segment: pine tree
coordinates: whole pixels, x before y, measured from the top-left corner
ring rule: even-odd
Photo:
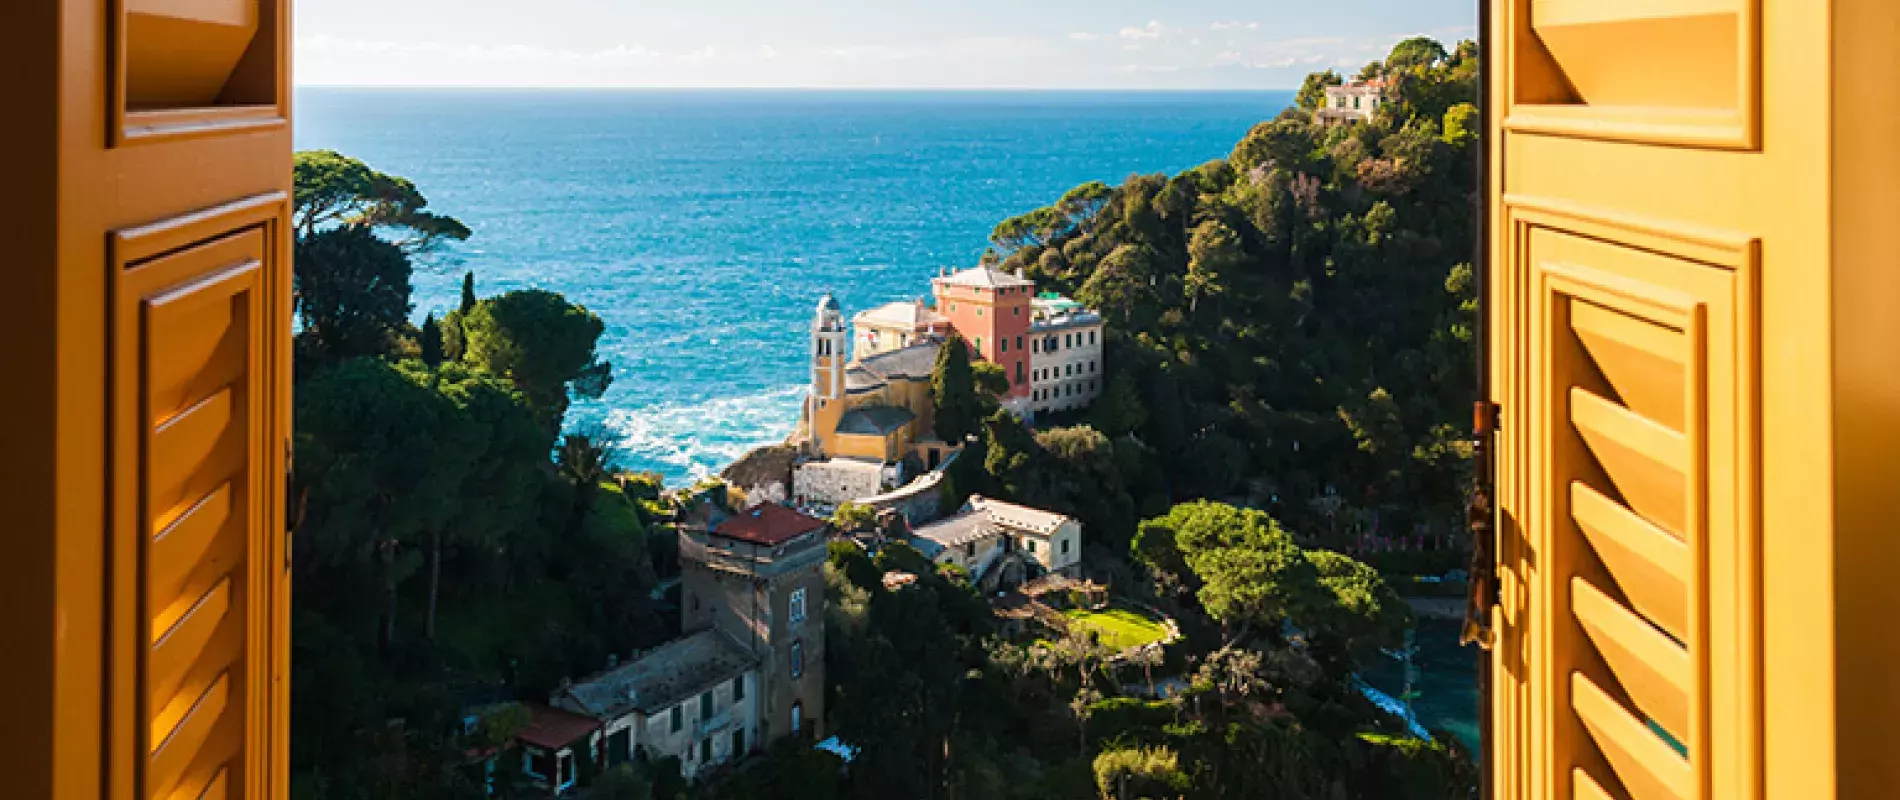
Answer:
[[[424,362],[431,367],[437,367],[443,362],[445,353],[442,327],[432,312],[426,318],[421,330],[420,343],[421,357]]]

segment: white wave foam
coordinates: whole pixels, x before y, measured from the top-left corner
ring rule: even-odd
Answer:
[[[670,486],[714,474],[755,447],[783,442],[795,429],[806,388],[803,384],[786,386],[751,395],[718,398],[696,403],[675,403],[612,411],[605,424],[616,439],[621,465],[632,470],[656,470],[666,475]]]

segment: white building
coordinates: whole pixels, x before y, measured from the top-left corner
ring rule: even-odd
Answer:
[[[924,304],[923,298],[894,302],[859,313],[853,317],[854,341],[853,358],[861,360],[878,354],[906,348],[915,344],[947,338],[950,328],[950,320]]]
[[[1382,78],[1365,81],[1355,81],[1339,86],[1326,87],[1325,102],[1315,115],[1323,122],[1342,123],[1356,121],[1370,121],[1379,107],[1386,102],[1387,82]]]
[[[1034,575],[1020,575],[1014,581],[1000,577],[1012,562],[1034,567],[1034,572],[1078,575],[1081,561],[1081,524],[1069,516],[973,495],[959,513],[912,530],[912,544],[937,564],[954,564],[968,571],[976,584],[986,587],[993,577],[1004,583],[1019,583]]]
[[[1102,391],[1104,382],[1102,358],[1104,327],[1101,315],[1059,295],[1046,293],[1032,300],[1033,317],[1029,335],[1031,390],[1027,401],[1031,413],[1074,410],[1088,407]]]
[[[552,698],[552,707],[601,721],[594,748],[604,766],[629,762],[643,755],[646,759],[679,758],[683,774],[689,779],[708,767],[737,760],[759,744],[758,659],[722,630],[703,630],[667,644],[628,663],[560,689]]]

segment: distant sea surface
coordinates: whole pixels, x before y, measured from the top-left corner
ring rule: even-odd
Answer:
[[[437,210],[467,222],[475,236],[417,264],[414,318],[454,307],[463,271],[474,270],[482,296],[529,286],[555,290],[593,310],[607,323],[600,354],[614,365],[614,383],[603,399],[575,404],[569,425],[611,433],[623,468],[663,472],[673,484],[718,470],[753,446],[783,440],[795,426],[806,377],[806,331],[818,297],[829,289],[850,312],[926,294],[937,269],[974,265],[993,226],[1004,218],[1051,203],[1069,188],[1094,179],[1116,184],[1133,173],[1174,172],[1225,156],[1249,128],[1292,103],[1291,92],[1211,93],[433,90],[305,88],[297,91],[297,147],[338,150],[415,181]]]

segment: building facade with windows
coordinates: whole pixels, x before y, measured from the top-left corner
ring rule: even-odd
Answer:
[[[1326,88],[1324,104],[1316,111],[1316,115],[1321,121],[1333,123],[1361,122],[1370,121],[1379,107],[1385,103],[1389,84],[1382,77],[1369,80],[1355,81]]]
[[[951,327],[949,319],[927,306],[921,297],[910,301],[898,301],[856,314],[852,319],[853,335],[853,357],[860,360],[879,354],[946,338]]]
[[[1032,300],[1037,286],[1019,270],[1013,273],[985,265],[940,276],[932,281],[937,313],[948,320],[952,329],[970,343],[973,354],[982,359],[1002,366],[1010,382],[1004,403],[1019,402],[1030,393],[1028,338],[1033,318]]]
[[[751,740],[763,746],[787,735],[823,738],[825,634],[823,616],[827,523],[776,503],[767,503],[730,515],[707,502],[686,511],[679,526],[682,579],[681,615],[683,631],[718,631],[756,658],[753,683],[756,688],[757,733]]]
[[[1082,527],[1079,521],[1064,515],[973,494],[958,513],[913,530],[912,545],[935,563],[958,566],[968,571],[974,584],[986,588],[1015,586],[1040,575],[1053,573],[1077,577],[1081,566]]]
[[[738,760],[759,743],[759,658],[723,630],[709,629],[690,634],[581,681],[568,684],[556,692],[549,703],[557,710],[597,721],[587,750],[604,767],[642,759],[679,758],[684,776],[691,778],[710,767]],[[533,742],[524,742],[531,776],[563,788],[532,769],[537,759],[549,760]]]
[[[933,278],[934,309],[919,299],[892,303],[854,315],[849,326],[837,298],[827,293],[817,304],[810,333],[811,383],[796,440],[803,460],[793,472],[794,502],[829,508],[893,490],[910,477],[894,466],[911,460],[925,471],[937,469],[960,445],[935,436],[932,376],[942,345],[953,332],[967,342],[973,359],[1000,364],[1011,385],[1001,405],[1029,420],[1038,412],[1086,408],[1104,390],[1103,317],[1073,301],[1052,293],[1035,294],[1035,284],[1020,273],[982,266]]]
[[[828,523],[772,502],[730,515],[703,498],[684,512],[680,525],[682,637],[620,663],[611,659],[605,670],[579,681],[564,682],[545,706],[530,706],[533,721],[518,739],[528,775],[556,795],[571,789],[578,759],[588,759],[604,767],[631,761],[677,758],[687,779],[736,761],[788,735],[819,737],[824,709],[823,564]]]
[[[1104,321],[1100,314],[1083,307],[1077,302],[1052,293],[1045,293],[1032,300],[1032,323],[1030,331],[1030,360],[1031,382],[1028,408],[1033,413],[1074,410],[1088,407],[1102,391],[1105,381],[1102,356],[1103,352]]]

